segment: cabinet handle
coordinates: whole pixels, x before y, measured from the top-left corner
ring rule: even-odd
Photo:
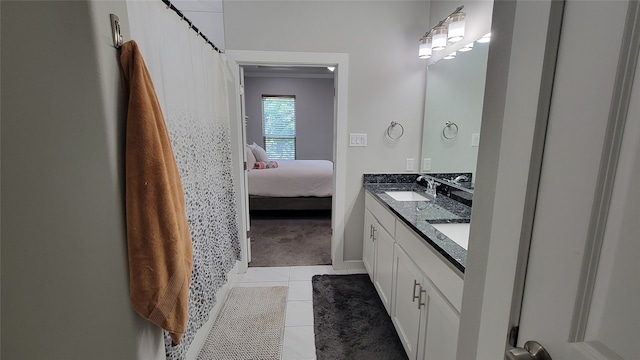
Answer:
[[[376,234],[378,230],[374,227],[373,230],[373,240],[375,243],[376,239],[377,241]]]
[[[373,224],[370,224],[370,239],[374,238],[373,237],[373,231],[374,227],[373,229]]]
[[[416,295],[416,287],[419,285],[415,279],[414,278],[413,294],[412,292],[413,297],[412,302],[415,302],[416,299],[419,299],[419,297],[420,296]],[[420,287],[421,289],[421,286]]]
[[[426,295],[426,290],[423,290],[421,286],[420,285],[420,289],[418,303],[418,309],[421,309],[422,306],[425,306],[425,302],[422,302],[422,294],[425,293]]]

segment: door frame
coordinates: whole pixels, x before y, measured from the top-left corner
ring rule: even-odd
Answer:
[[[502,359],[508,340],[506,335],[512,320],[512,308],[519,305],[523,287],[534,216],[555,67],[563,6],[563,0],[546,1],[495,1],[493,10],[491,43],[488,56],[487,77],[481,129],[482,137],[479,149],[475,191],[461,315],[457,354],[457,359]]]
[[[334,76],[335,98],[334,104],[333,157],[334,167],[331,226],[332,230],[331,249],[332,264],[335,269],[343,269],[346,265],[343,255],[344,249],[344,232],[346,207],[344,202],[346,190],[346,156],[348,148],[347,133],[348,69],[348,54],[342,53],[283,52],[277,51],[226,50],[226,54],[238,93],[234,95],[238,100],[240,91],[239,78],[240,66],[247,65],[273,65],[310,66],[335,66]],[[240,237],[242,257],[238,269],[240,273],[244,273],[248,268],[247,250],[249,246],[247,236],[247,227],[249,219],[245,219],[247,211],[245,203],[240,201],[239,214],[242,214]],[[237,117],[232,125],[236,129],[232,134],[232,144],[244,162],[243,120]],[[236,101],[237,114],[240,114],[240,102]],[[238,173],[235,178],[244,179],[243,173]],[[242,193],[241,198],[249,195]]]

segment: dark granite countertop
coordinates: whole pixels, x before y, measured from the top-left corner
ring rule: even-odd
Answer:
[[[376,198],[402,221],[419,235],[422,239],[443,256],[456,268],[464,273],[466,262],[467,250],[433,227],[431,224],[444,223],[470,223],[471,207],[440,194],[434,200],[426,202],[422,201],[397,201],[384,192],[389,191],[415,191],[421,193],[425,193],[425,187],[412,182],[405,181],[384,183],[384,179],[375,179],[365,176],[364,188],[370,194]],[[425,197],[430,198],[426,193]]]

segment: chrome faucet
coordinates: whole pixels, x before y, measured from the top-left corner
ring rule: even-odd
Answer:
[[[458,185],[460,185],[461,180],[462,181],[467,182],[465,181],[469,181],[468,177],[465,176],[465,175],[461,175],[457,177],[456,178],[451,180],[452,183]]]

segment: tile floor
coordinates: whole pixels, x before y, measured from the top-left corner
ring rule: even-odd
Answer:
[[[315,360],[315,350],[311,279],[313,275],[324,274],[345,274],[366,273],[366,270],[335,270],[330,266],[290,266],[286,267],[250,267],[246,273],[238,275],[234,281],[233,286],[238,287],[277,286],[289,286],[285,326],[282,360]]]

